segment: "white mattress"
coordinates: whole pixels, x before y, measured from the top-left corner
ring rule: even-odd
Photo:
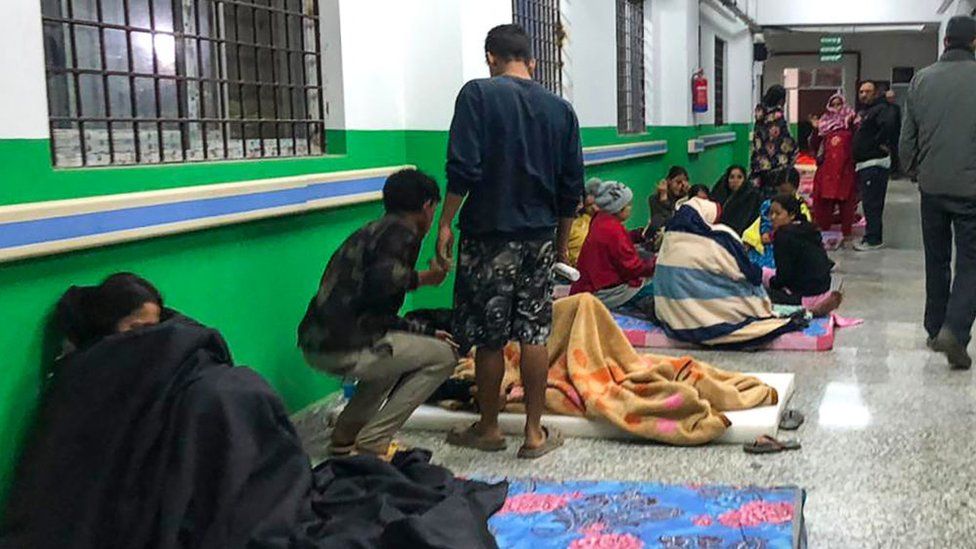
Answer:
[[[751,441],[762,435],[776,436],[780,418],[794,391],[794,374],[782,373],[749,373],[776,389],[780,397],[778,405],[725,413],[732,424],[721,437],[713,442],[724,444],[740,444]],[[573,416],[545,415],[544,422],[559,428],[567,437],[582,438],[595,438],[625,440],[635,440],[641,438],[606,422]],[[476,421],[478,417],[474,413],[449,411],[433,405],[423,405],[417,409],[405,424],[405,429],[436,431],[447,431],[457,426]],[[507,435],[521,435],[524,428],[524,414],[502,413],[499,418],[500,427]]]

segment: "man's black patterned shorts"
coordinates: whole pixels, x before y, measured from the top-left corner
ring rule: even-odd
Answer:
[[[458,341],[489,349],[500,349],[511,340],[530,345],[545,345],[551,331],[552,313],[552,270],[556,257],[554,240],[524,241],[512,241],[463,238],[460,243],[454,294],[454,334]]]

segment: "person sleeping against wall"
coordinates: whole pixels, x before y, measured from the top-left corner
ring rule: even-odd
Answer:
[[[654,258],[644,259],[639,255],[624,224],[632,214],[633,192],[624,184],[614,181],[602,181],[595,193],[595,203],[599,210],[591,222],[590,230],[581,250],[577,266],[581,278],[571,286],[570,294],[593,293],[608,309],[635,313],[648,318],[653,318],[653,289],[650,281],[654,271]]]
[[[108,277],[100,285],[87,287],[71,286],[56,305],[56,319],[65,337],[62,350],[63,355],[88,347],[113,334],[123,333],[159,324],[164,317],[173,313],[165,311],[161,294],[149,281],[131,273],[117,273]]]
[[[486,519],[504,503],[506,486],[456,480],[448,470],[429,464],[430,454],[420,450],[397,455],[392,465],[367,455],[326,462],[313,470],[282,400],[257,372],[234,364],[222,334],[164,307],[163,297],[149,281],[129,273],[119,273],[92,287],[70,287],[57,304],[54,317],[69,344],[47,381],[35,423],[22,454],[0,524],[0,549],[96,549],[106,547],[149,547],[167,549],[378,547],[495,547]]]

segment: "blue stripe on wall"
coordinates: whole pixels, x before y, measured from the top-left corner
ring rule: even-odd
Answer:
[[[198,220],[219,216],[252,212],[286,206],[299,205],[310,201],[356,195],[381,191],[386,175],[365,179],[310,184],[304,187],[233,196],[202,199],[130,208],[0,224],[0,249],[57,241],[188,221]]]
[[[612,150],[588,152],[584,151],[584,162],[590,162],[606,160],[611,160],[636,155],[642,155],[663,154],[667,152],[667,145],[664,143],[655,143],[651,144],[645,144],[624,148]]]
[[[727,133],[723,133],[706,135],[699,138],[703,141],[706,147],[727,143],[736,142],[736,135],[733,131]]]

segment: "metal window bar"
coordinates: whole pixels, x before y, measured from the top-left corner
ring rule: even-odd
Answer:
[[[562,95],[562,56],[561,45],[563,33],[559,9],[559,0],[513,0],[513,22],[523,27],[529,35],[536,60],[534,79],[556,94]]]
[[[714,46],[714,78],[715,82],[714,86],[715,102],[715,117],[714,124],[721,125],[725,124],[724,115],[725,91],[724,81],[725,77],[724,65],[726,44],[722,39],[716,36]]]
[[[641,133],[645,131],[645,87],[644,64],[644,23],[643,0],[617,0],[617,17],[616,21],[617,39],[617,95],[618,133]]]
[[[50,117],[52,163],[57,167],[155,163],[324,154],[325,140],[318,3],[292,0],[88,0],[62,0],[43,4],[42,21],[60,32],[46,60],[49,91],[55,98],[67,97],[71,104],[66,114],[53,111]],[[76,33],[97,37],[97,46],[86,40],[84,50],[78,50]],[[98,81],[102,97],[88,97],[94,90],[88,81]],[[106,16],[108,7],[121,13],[121,22]],[[256,125],[258,145],[247,138]],[[248,104],[246,90],[254,90],[254,105]],[[232,101],[236,99],[240,111],[231,116]],[[69,63],[58,63],[69,47]],[[292,60],[301,60],[301,70],[291,68]],[[230,144],[238,132],[240,149]],[[113,89],[119,80],[127,82],[122,89]],[[286,61],[285,71],[278,69],[280,60]],[[235,99],[229,92],[233,86],[239,94]],[[149,127],[156,131],[155,139],[146,131]],[[253,58],[242,56],[243,51],[253,52]],[[158,147],[146,146],[146,137]],[[106,34],[119,37],[110,43]],[[303,138],[304,150],[296,145]],[[270,97],[271,106],[261,99]],[[282,144],[290,138],[291,147]]]

